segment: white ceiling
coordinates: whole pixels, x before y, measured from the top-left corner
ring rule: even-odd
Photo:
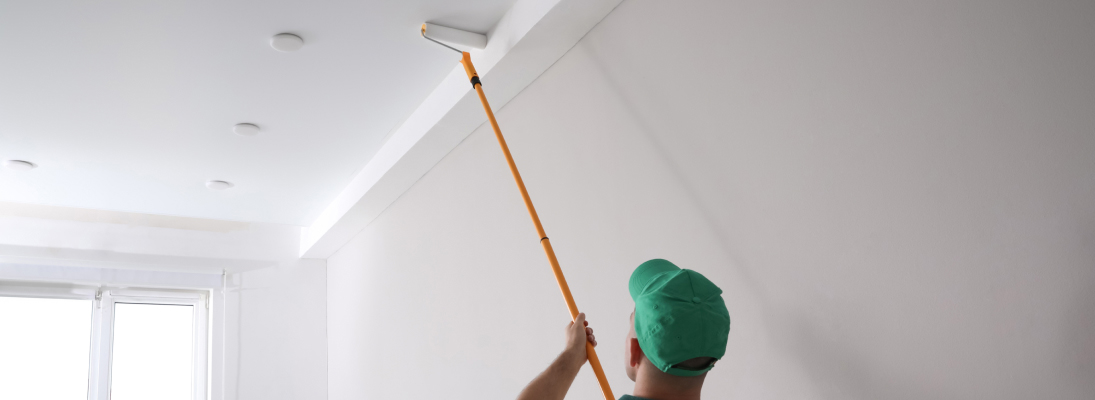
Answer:
[[[0,159],[26,159],[40,166],[29,172],[0,170],[0,201],[228,220],[308,225],[382,145],[387,134],[397,127],[454,67],[453,55],[419,38],[417,29],[423,20],[484,33],[490,30],[514,0],[481,0],[465,1],[421,0],[417,1],[257,2],[3,2],[0,10]],[[306,46],[295,53],[279,53],[268,46],[269,37],[284,31],[303,36]],[[258,137],[233,135],[231,126],[246,121],[263,127]],[[234,182],[236,188],[219,192],[206,189],[203,182],[214,179]]]

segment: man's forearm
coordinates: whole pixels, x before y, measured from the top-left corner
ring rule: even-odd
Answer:
[[[518,400],[563,400],[586,359],[583,353],[575,351],[565,351],[556,358],[549,367],[535,378],[519,395]]]

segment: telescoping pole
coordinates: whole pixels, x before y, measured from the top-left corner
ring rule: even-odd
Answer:
[[[489,121],[508,164],[536,230],[543,248],[573,320],[577,317],[579,312],[549,240],[545,232],[508,147],[486,97],[468,52],[462,52],[462,58],[461,62],[470,80],[480,99]],[[614,396],[602,368],[593,345],[587,341],[586,346],[588,359],[599,383],[606,400],[615,400]]]

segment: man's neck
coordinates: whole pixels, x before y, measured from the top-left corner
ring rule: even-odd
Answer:
[[[694,380],[667,379],[667,376],[644,376],[641,372],[635,381],[636,383],[632,394],[637,397],[641,397],[653,400],[699,400],[702,387],[702,378],[697,382]]]
[[[698,388],[692,391],[685,392],[661,390],[657,388],[644,388],[637,384],[633,392],[633,396],[654,400],[700,400],[700,391]]]

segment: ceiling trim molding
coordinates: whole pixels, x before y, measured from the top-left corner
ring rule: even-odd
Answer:
[[[56,282],[72,284],[143,286],[161,288],[186,288],[201,289],[218,288],[222,286],[222,273],[205,273],[119,269],[88,267],[79,267],[52,265],[36,265],[0,262],[0,279],[5,280],[37,282]]]
[[[105,223],[122,225],[216,232],[222,233],[249,230],[251,223],[245,222],[137,213],[55,206],[47,205],[0,202],[0,216],[5,216],[96,223]]]

